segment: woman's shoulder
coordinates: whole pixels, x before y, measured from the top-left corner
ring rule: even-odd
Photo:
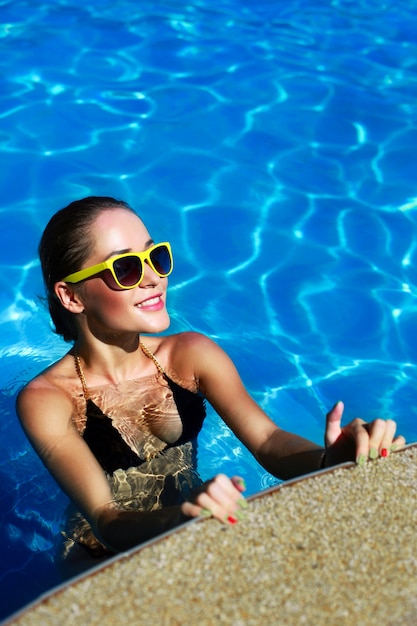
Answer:
[[[52,399],[56,401],[60,399],[63,401],[71,399],[71,389],[77,385],[77,380],[72,363],[72,357],[68,354],[41,372],[27,383],[21,390],[18,395],[17,402],[18,406],[24,402],[40,401],[45,400]]]
[[[196,371],[201,363],[211,355],[214,356],[219,349],[216,343],[204,334],[193,331],[188,331],[156,338],[145,338],[144,343],[161,365],[165,371],[175,372],[184,379],[192,379],[196,378]]]
[[[216,346],[215,342],[205,335],[195,331],[187,331],[179,333],[151,339],[143,341],[156,357],[160,356],[169,361],[177,359],[181,360],[193,353],[199,354],[202,349],[209,349],[213,346]]]

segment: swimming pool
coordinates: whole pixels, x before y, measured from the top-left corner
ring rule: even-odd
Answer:
[[[37,296],[43,292],[35,251],[42,228],[51,214],[72,200],[89,194],[112,195],[127,200],[143,215],[155,237],[172,241],[177,266],[170,280],[171,331],[194,329],[210,334],[232,355],[250,391],[280,425],[321,441],[324,413],[336,400],[345,399],[347,417],[394,416],[409,441],[417,441],[414,385],[416,366],[416,229],[417,49],[414,30],[415,0],[318,1],[222,0],[213,8],[208,1],[117,2],[43,1],[34,6],[23,0],[1,2],[1,70],[5,80],[1,95],[2,208],[0,215],[2,357],[1,384],[1,512],[0,619],[59,582],[52,563],[54,542],[66,501],[27,444],[14,416],[14,400],[19,387],[68,348],[50,333],[48,317]],[[220,469],[245,475],[250,494],[273,483],[211,412],[201,438],[201,471],[205,477]]]

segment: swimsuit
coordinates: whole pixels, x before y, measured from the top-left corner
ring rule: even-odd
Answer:
[[[137,467],[155,457],[165,449],[195,440],[201,429],[206,413],[204,400],[198,392],[197,383],[193,380],[175,382],[165,371],[150,351],[142,346],[145,355],[152,359],[157,369],[157,374],[133,380],[122,381],[119,385],[106,385],[94,388],[87,388],[83,373],[77,368],[84,392],[75,399],[74,424],[105,471],[111,474],[118,469],[127,469],[133,466]]]
[[[156,374],[133,380],[122,381],[118,386],[111,384],[87,388],[82,376],[83,393],[73,397],[74,407],[73,423],[88,445],[105,472],[113,494],[113,501],[118,508],[149,511],[184,502],[192,491],[202,483],[197,471],[197,436],[201,429],[206,414],[205,401],[200,394],[195,380],[180,381],[173,372],[169,377],[149,350],[142,348],[145,354],[154,361],[157,370]],[[66,548],[67,553],[74,543],[82,545],[94,556],[104,556],[107,551],[94,536],[88,523],[79,513],[71,510],[70,531],[65,534],[70,543]]]
[[[157,406],[155,401],[145,406],[138,400],[140,407],[137,415],[131,418],[124,416],[122,424],[122,419],[115,420],[116,424],[88,397],[86,405],[86,423],[83,435],[84,439],[103,468],[107,473],[112,473],[117,469],[127,469],[132,466],[136,467],[149,460],[168,447],[177,446],[189,441],[194,441],[200,431],[206,414],[204,402],[202,397],[177,384],[164,373],[163,378],[171,392],[164,393],[160,400],[166,399],[165,407]],[[181,433],[177,439],[172,442],[165,441],[152,431],[156,429],[160,420],[164,418],[164,408],[167,415],[177,414],[181,424]],[[162,392],[161,381],[154,381],[155,385],[151,385],[150,393]],[[149,388],[145,391],[149,393]]]

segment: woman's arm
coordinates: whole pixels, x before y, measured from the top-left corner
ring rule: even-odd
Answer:
[[[218,476],[201,488],[191,501],[178,505],[150,512],[142,511],[127,511],[118,509],[112,500],[113,496],[105,474],[86,443],[74,426],[71,419],[73,408],[71,400],[64,392],[39,379],[35,379],[18,395],[17,410],[23,428],[31,443],[46,467],[62,489],[89,522],[96,537],[112,552],[123,551],[169,530],[202,513],[204,508],[223,522],[234,516],[242,500],[240,484],[232,482],[224,476]]]
[[[357,418],[342,428],[343,403],[337,403],[327,416],[325,434],[325,448],[294,434],[280,429],[264,412],[248,394],[232,361],[219,346],[206,337],[191,333],[186,341],[189,354],[186,358],[191,359],[194,364],[196,377],[202,392],[215,409],[237,436],[268,471],[279,478],[286,479],[317,470],[323,467],[347,461],[360,461],[377,456],[385,449],[388,453],[391,446],[401,447],[406,442],[402,436],[394,438],[396,426],[392,420],[377,420],[368,424]]]
[[[71,419],[73,409],[71,400],[60,390],[36,381],[24,389],[19,395],[17,402],[17,411],[25,433],[46,467],[62,489],[91,524],[94,534],[111,550],[115,552],[129,548],[176,526],[189,519],[178,506],[150,513],[118,510],[112,501],[112,493],[104,473],[88,446],[73,425]]]

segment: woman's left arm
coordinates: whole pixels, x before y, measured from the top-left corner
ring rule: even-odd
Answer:
[[[360,463],[364,460],[389,453],[393,445],[399,448],[405,443],[404,437],[395,437],[396,424],[391,420],[376,420],[368,424],[357,418],[342,428],[343,403],[338,403],[326,416],[325,448],[295,434],[281,429],[271,420],[247,392],[233,363],[226,353],[216,344],[202,335],[190,333],[186,342],[190,358],[194,365],[194,373],[203,394],[225,422],[265,469],[279,478],[287,479],[346,461],[355,461]]]

